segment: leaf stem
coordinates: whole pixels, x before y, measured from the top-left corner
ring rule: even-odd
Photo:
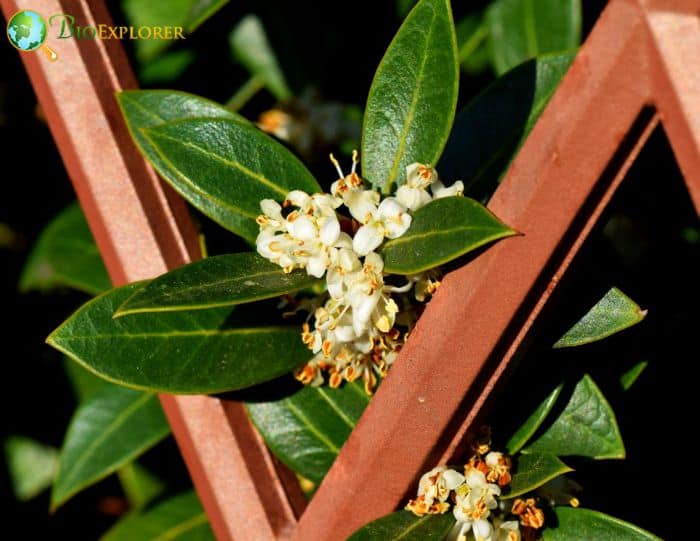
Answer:
[[[230,98],[226,104],[226,108],[234,112],[238,111],[256,94],[265,86],[264,79],[257,75],[253,75],[249,80],[240,87],[234,95]]]

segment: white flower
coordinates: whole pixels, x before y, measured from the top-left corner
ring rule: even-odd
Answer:
[[[521,541],[521,534],[519,529],[519,525],[517,521],[508,521],[503,523],[498,527],[496,541]]]
[[[416,210],[431,201],[431,197],[427,190],[428,186],[437,180],[437,173],[432,167],[418,163],[413,163],[406,167],[406,183],[397,189],[396,196],[397,200],[409,210]]]
[[[340,224],[335,210],[341,201],[323,194],[310,195],[298,190],[290,191],[285,200],[285,206],[293,205],[299,208],[289,213],[285,219],[282,215],[282,207],[277,203],[268,199],[261,201],[262,214],[256,219],[260,227],[260,232],[256,240],[257,250],[260,255],[284,268],[285,272],[290,272],[295,268],[305,268],[309,275],[321,278],[330,264],[331,250],[340,240],[342,243]]]
[[[453,196],[459,196],[463,195],[464,190],[464,186],[462,181],[457,181],[453,183],[450,187],[445,187],[441,181],[437,180],[431,187],[431,191],[433,195],[433,199],[436,199]]]
[[[360,256],[365,255],[374,250],[381,244],[385,237],[392,239],[397,238],[405,233],[410,226],[411,222],[411,217],[407,212],[405,207],[394,198],[388,197],[382,201],[377,209],[366,223],[357,232],[353,240],[353,248]]]
[[[417,495],[423,497],[427,505],[432,505],[436,499],[439,502],[445,502],[452,491],[464,482],[464,476],[454,470],[446,468],[448,466],[438,466],[422,476],[420,480]]]
[[[473,531],[475,541],[493,541],[493,528],[491,524],[488,520],[478,519],[478,520],[466,522],[457,521],[460,527],[457,533],[456,541],[466,541],[467,539],[466,535],[470,530]]]

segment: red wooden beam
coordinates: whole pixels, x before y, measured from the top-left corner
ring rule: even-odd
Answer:
[[[65,39],[48,41],[60,57],[53,63],[38,52],[20,53],[23,61],[111,277],[115,285],[152,277],[199,257],[197,235],[182,200],[163,184],[139,154],[131,140],[114,96],[115,92],[137,86],[120,41],[110,41]],[[303,501],[296,484],[283,485],[278,478],[275,463],[260,438],[253,430],[242,405],[204,396],[180,397],[161,395],[161,401],[217,538],[221,540],[246,540],[273,539],[288,532],[294,525]],[[78,24],[110,23],[109,15],[102,1],[52,0],[0,0],[7,18],[20,9],[32,9],[47,17],[55,13],[68,13],[75,17]]]
[[[697,207],[700,184],[698,149],[700,142],[700,86],[698,80],[700,61],[700,1],[615,0],[608,6],[489,204],[493,212],[524,235],[502,241],[478,258],[447,276],[422,316],[402,352],[303,515],[293,540],[341,540],[361,525],[398,508],[422,472],[452,457],[529,333],[533,323],[659,119],[646,108],[657,103]]]

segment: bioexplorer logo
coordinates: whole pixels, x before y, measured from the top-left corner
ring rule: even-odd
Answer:
[[[65,13],[53,14],[48,18],[48,22],[37,12],[30,10],[16,12],[10,19],[7,26],[7,37],[11,44],[20,51],[29,52],[41,49],[51,61],[57,60],[58,56],[56,52],[45,43],[49,34],[56,39],[107,40],[111,39],[146,40],[156,39],[167,40],[174,40],[185,39],[183,27],[179,26],[113,26],[105,24],[98,24],[94,26],[87,25],[83,26],[76,24],[74,16]]]

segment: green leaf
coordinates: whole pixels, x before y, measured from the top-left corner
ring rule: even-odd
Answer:
[[[164,54],[156,59],[141,66],[139,70],[139,82],[144,85],[171,84],[184,74],[194,61],[197,55],[193,50],[187,49],[182,49]]]
[[[233,56],[239,62],[254,76],[260,78],[271,93],[279,100],[285,100],[291,97],[291,92],[280,68],[273,50],[269,42],[264,28],[259,18],[254,15],[246,15],[234,28],[228,37]]]
[[[179,91],[161,90],[132,90],[121,92],[117,94],[118,101],[132,138],[143,155],[155,168],[160,174],[165,176],[168,167],[154,147],[144,135],[142,129],[159,126],[172,121],[194,118],[224,118],[243,123],[248,123],[245,119],[216,103],[206,99]],[[201,193],[184,183],[179,189],[188,193],[187,199],[201,197]]]
[[[161,312],[204,309],[241,304],[274,297],[312,286],[318,281],[302,270],[297,270],[291,273],[285,273],[281,267],[264,259],[256,253],[250,252],[217,256],[204,259],[176,269],[157,278],[138,291],[116,310],[115,317],[147,312]]]
[[[648,365],[648,361],[644,361],[637,363],[624,373],[622,375],[620,378],[620,384],[623,390],[626,391],[630,389],[641,375]]]
[[[505,173],[516,153],[531,131],[573,59],[573,55],[555,55],[538,58],[517,67],[494,82],[462,109],[456,118],[454,127],[437,168],[442,178],[454,180],[462,179],[465,185],[465,193],[480,200],[491,194],[497,182]]]
[[[356,382],[336,388],[304,386],[286,398],[266,401],[247,401],[247,408],[251,418],[273,453],[285,464],[295,472],[317,483],[321,481],[332,464],[350,433],[357,423],[369,400],[361,383]]]
[[[141,26],[181,26],[187,34],[191,33],[217,11],[227,4],[229,0],[150,0],[146,3],[142,0],[122,0],[122,9],[129,24],[136,27]],[[180,40],[168,39],[140,39],[134,41],[137,59],[143,64],[152,61],[167,48]]]
[[[209,525],[206,514],[194,492],[188,492],[164,501],[143,513],[126,515],[100,539],[102,541],[214,541],[214,536]]]
[[[529,453],[549,454],[559,456],[582,456],[597,459],[621,459],[625,457],[624,446],[614,413],[600,390],[589,376],[585,375],[576,386],[568,403],[560,415],[548,429],[522,452]]]
[[[381,250],[381,254],[384,259],[384,271],[389,274],[415,274],[439,266],[495,240],[514,235],[515,232],[503,224],[487,209],[474,200],[458,196],[436,199],[413,213],[411,226],[404,235],[396,239],[388,241]]]
[[[227,119],[189,119],[144,129],[143,133],[159,155],[159,159],[153,162],[163,177],[192,204],[205,214],[226,228],[254,243],[260,228],[255,221],[260,212],[260,200],[268,198],[282,201],[291,190],[297,189],[312,193],[320,192],[321,188],[307,169],[290,151],[254,126]]]
[[[243,388],[275,378],[294,369],[308,358],[309,352],[299,337],[300,327],[263,326],[240,327],[241,322],[251,325],[249,310],[237,315],[231,308],[151,314],[138,314],[113,320],[113,314],[142,284],[131,284],[111,291],[85,304],[48,337],[47,342],[93,372],[110,381],[134,388],[162,392],[192,394],[207,394]]]
[[[565,51],[576,47],[580,44],[582,11],[580,0],[495,0],[487,10],[486,18],[492,43],[493,65],[497,73],[501,74],[524,61],[546,53]]]
[[[64,357],[64,367],[77,401],[81,403],[103,388],[113,384],[99,377],[79,364],[74,362],[68,357]]]
[[[640,308],[636,303],[617,288],[611,288],[598,303],[594,306],[572,327],[554,344],[553,348],[562,348],[578,346],[601,340],[637,324],[645,318],[647,311]]]
[[[553,511],[556,518],[556,528],[545,527],[542,533],[544,541],[577,541],[584,540],[607,541],[662,541],[660,538],[634,525],[596,511],[581,508],[555,507]]]
[[[488,28],[485,23],[483,10],[466,16],[457,24],[456,29],[457,40],[459,45],[459,60],[462,71],[469,74],[476,75],[480,74],[488,68],[491,61],[491,57]]]
[[[441,515],[428,515],[419,517],[407,511],[398,511],[374,521],[361,528],[348,538],[348,541],[442,541],[456,523],[451,511]]]
[[[15,497],[20,501],[26,501],[30,500],[51,486],[58,466],[58,452],[55,448],[47,446],[32,439],[20,436],[9,436],[4,442],[5,462]]]
[[[164,438],[170,430],[156,395],[115,386],[109,386],[101,390],[80,405],[73,417],[68,428],[61,452],[59,469],[55,480],[51,497],[51,505],[54,510],[78,492],[109,475],[141,454]]]
[[[573,470],[555,456],[546,454],[521,454],[516,458],[509,490],[502,498],[507,499],[513,498],[534,490],[551,480],[557,477]]]
[[[560,384],[542,401],[527,419],[516,431],[507,442],[506,447],[508,454],[513,455],[525,446],[547,417],[556,403],[559,396],[563,388],[563,384]]]
[[[452,126],[458,93],[458,57],[455,31],[449,0],[421,0],[409,14],[391,43],[377,70],[369,93],[364,120],[362,142],[362,175],[388,194],[394,185],[405,181],[405,167],[414,162],[435,164],[440,156]]]
[[[33,290],[47,291],[60,287],[70,287],[93,295],[111,288],[111,282],[82,211],[78,203],[73,203],[60,212],[44,229],[32,250],[22,271],[19,287],[22,292]]]
[[[131,509],[141,509],[165,491],[166,487],[166,483],[135,461],[122,466],[117,472],[118,478],[129,503]]]

